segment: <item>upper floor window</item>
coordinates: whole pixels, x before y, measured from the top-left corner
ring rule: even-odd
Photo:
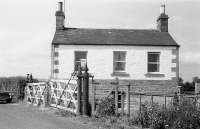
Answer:
[[[79,64],[81,67],[81,60],[85,60],[86,62],[87,58],[87,51],[75,51],[75,63],[73,64],[75,64],[74,68],[76,72],[78,69]]]
[[[148,52],[148,72],[160,72],[160,52]]]
[[[114,72],[125,72],[126,68],[126,52],[124,51],[114,51],[114,57],[113,66]]]

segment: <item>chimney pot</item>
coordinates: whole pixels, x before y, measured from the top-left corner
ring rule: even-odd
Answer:
[[[59,10],[59,11],[63,11],[63,2],[59,2],[58,6]]]
[[[57,30],[61,30],[64,29],[65,15],[64,11],[63,10],[63,2],[58,2],[58,12],[57,10],[55,15],[56,17],[56,28]]]
[[[165,11],[165,5],[161,5],[160,8],[160,15],[157,20],[157,29],[161,32],[168,32],[168,20],[169,18]]]

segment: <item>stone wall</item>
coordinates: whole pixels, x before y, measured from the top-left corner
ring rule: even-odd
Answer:
[[[176,79],[171,79],[173,80],[119,80],[119,88],[122,90],[127,90],[127,85],[131,84],[131,92],[138,93],[144,93],[161,94],[172,94],[178,90],[177,87],[178,86],[177,83]],[[92,85],[96,87],[96,97],[99,98],[106,97],[111,90],[115,87],[114,82],[117,82],[114,80],[97,80],[95,79],[93,83],[93,84],[90,83],[90,97],[93,92],[92,91]]]

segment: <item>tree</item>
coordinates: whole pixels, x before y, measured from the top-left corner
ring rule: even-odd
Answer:
[[[193,81],[191,82],[196,83],[200,83],[200,78],[197,76],[196,76],[192,78]]]

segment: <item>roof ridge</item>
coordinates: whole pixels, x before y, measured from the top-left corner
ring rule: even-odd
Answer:
[[[115,29],[108,29],[98,28],[100,29],[94,28],[73,28],[67,27],[69,28],[65,28],[65,30],[57,30],[54,36],[53,43],[59,44],[74,45],[131,45],[152,46],[179,46],[175,41],[170,35],[168,32],[161,32],[157,30],[153,29]]]
[[[141,31],[153,31],[160,32],[156,29],[135,29],[133,28],[134,29],[130,28],[132,29],[128,28],[91,28],[87,27],[89,28],[85,27],[86,28],[82,27],[78,28],[74,27],[67,27],[63,30],[75,29],[84,30],[128,30]]]

